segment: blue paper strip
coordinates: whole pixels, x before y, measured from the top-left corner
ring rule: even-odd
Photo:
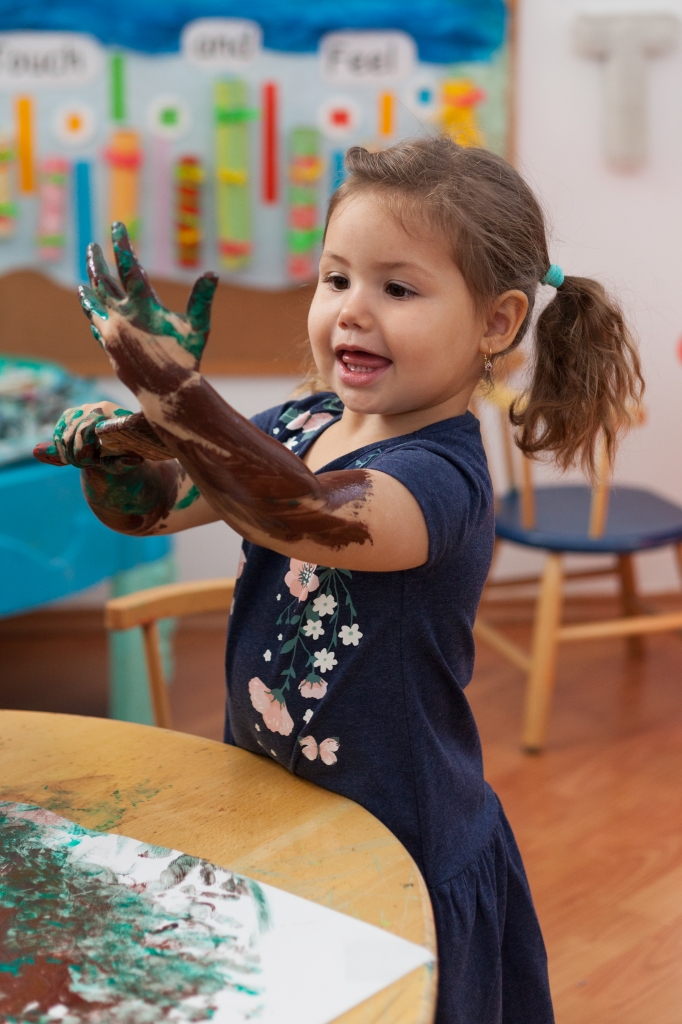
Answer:
[[[92,204],[90,174],[90,164],[86,161],[80,161],[75,164],[73,177],[74,185],[74,207],[76,218],[76,267],[78,276],[81,282],[88,283],[87,271],[86,252],[88,244],[93,241],[92,222]]]
[[[330,153],[330,192],[333,193],[344,181],[346,176],[345,167],[345,150],[337,150]]]
[[[140,0],[128,6],[123,17],[119,5],[85,0],[66,0],[47,3],[43,0],[0,0],[0,30],[66,30],[92,33],[104,43],[152,53],[178,51],[180,31],[186,22],[201,17],[247,17],[262,25],[265,47],[285,52],[314,52],[321,36],[330,31],[349,29],[401,29],[414,37],[422,60],[444,63],[487,59],[503,43],[505,28],[505,0],[378,0],[317,0],[316,4],[307,0],[252,0],[248,5],[242,0],[187,0],[181,3],[170,3],[166,0]]]

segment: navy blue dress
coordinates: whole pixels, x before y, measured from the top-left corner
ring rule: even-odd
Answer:
[[[429,531],[429,557],[425,565],[406,571],[377,573],[342,570],[304,563],[245,541],[229,630],[226,660],[227,700],[225,741],[274,759],[294,773],[360,803],[395,834],[416,861],[429,888],[437,930],[439,969],[437,1024],[551,1024],[553,1019],[544,946],[519,852],[497,797],[484,780],[480,740],[464,690],[471,678],[474,660],[473,624],[492,556],[494,525],[492,489],[477,420],[469,413],[350,453],[323,467],[327,471],[370,466],[401,481],[419,501]],[[340,400],[329,392],[286,404],[255,417],[255,424],[299,455],[342,413]]]

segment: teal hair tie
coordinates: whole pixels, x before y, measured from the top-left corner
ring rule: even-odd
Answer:
[[[551,264],[548,270],[542,279],[540,283],[556,288],[560,288],[566,278],[561,267],[556,264]]]

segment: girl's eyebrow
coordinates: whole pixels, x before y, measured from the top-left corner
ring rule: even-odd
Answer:
[[[328,250],[324,250],[321,255],[321,258],[327,258],[343,263],[348,266],[350,262],[340,255],[332,252]]]
[[[390,271],[401,270],[405,269],[410,270],[415,270],[425,275],[433,278],[435,275],[424,267],[417,264],[405,261],[381,261],[374,264],[379,268],[383,270]],[[322,258],[327,258],[344,264],[350,266],[349,261],[342,256],[327,250],[322,252]]]

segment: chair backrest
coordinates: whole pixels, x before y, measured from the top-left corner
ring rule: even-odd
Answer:
[[[520,392],[502,381],[496,381],[492,386],[482,386],[477,389],[471,404],[472,410],[476,415],[481,405],[488,404],[494,409],[499,426],[506,480],[505,494],[519,495],[521,510],[521,524],[524,529],[532,530],[536,521],[536,503],[532,461],[520,451],[514,442],[513,428],[509,418],[509,407],[520,396]],[[600,443],[597,455],[597,475],[593,484],[588,531],[590,538],[603,537],[608,516],[611,474],[605,445]],[[483,433],[484,445],[488,447],[487,437]]]
[[[161,619],[208,612],[229,610],[231,606],[236,580],[231,578],[218,578],[186,583],[167,584],[111,599],[105,604],[105,624],[108,629],[122,630],[142,626],[144,647],[155,725],[165,728],[171,728],[171,718],[158,634],[157,622]]]

